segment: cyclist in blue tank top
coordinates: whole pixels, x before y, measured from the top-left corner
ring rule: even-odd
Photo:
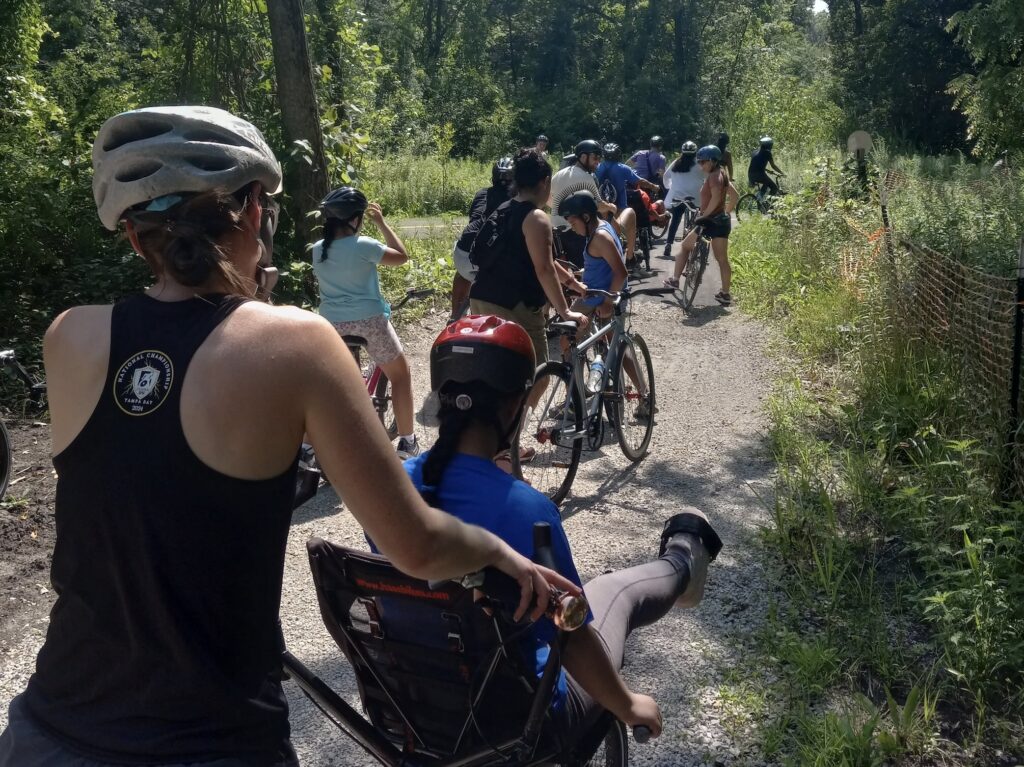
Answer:
[[[589,288],[618,293],[626,284],[628,275],[625,266],[625,257],[621,242],[610,224],[598,217],[597,201],[589,191],[580,191],[564,199],[559,207],[559,214],[563,215],[576,233],[587,238],[584,250],[584,266],[583,283]],[[575,310],[590,315],[609,316],[612,308],[611,300],[596,296],[585,296],[574,303]]]

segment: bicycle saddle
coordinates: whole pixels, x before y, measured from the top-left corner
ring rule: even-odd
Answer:
[[[578,324],[574,321],[557,321],[550,323],[549,328],[560,333],[573,334],[578,331]]]

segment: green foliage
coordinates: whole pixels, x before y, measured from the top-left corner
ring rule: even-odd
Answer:
[[[451,159],[434,155],[415,155],[403,153],[368,159],[357,174],[361,187],[371,200],[380,201],[387,215],[402,214],[412,216],[454,213],[465,215],[476,191],[490,184],[491,164],[467,159]]]
[[[734,282],[752,312],[779,320],[797,370],[782,381],[770,405],[772,447],[779,466],[773,526],[765,537],[784,565],[781,583],[788,599],[779,605],[765,640],[768,655],[782,662],[789,715],[779,725],[779,748],[798,764],[872,764],[929,753],[936,748],[936,728],[944,710],[970,707],[976,737],[983,742],[996,740],[1000,722],[1019,717],[1024,708],[1024,573],[1024,505],[998,503],[996,489],[1001,470],[1000,431],[972,405],[978,393],[969,386],[957,361],[909,336],[888,298],[885,254],[873,229],[877,203],[862,203],[838,166],[819,158],[804,187],[789,195],[773,217],[742,224],[733,240]],[[997,199],[1003,180],[957,163],[879,157],[905,175],[899,192],[905,199],[927,184],[951,182],[970,204]],[[966,237],[970,225],[959,219],[930,222],[921,214],[916,235],[926,237],[940,226]],[[920,203],[916,198],[893,203],[900,222]],[[839,695],[853,703],[822,711],[822,702]],[[1005,205],[1021,205],[1012,195]]]
[[[1024,105],[1019,95],[1024,91],[1024,8],[1018,0],[987,0],[970,4],[951,17],[948,28],[970,55],[976,68],[975,72],[967,71],[952,80],[949,90],[956,96],[956,104],[967,115],[971,137],[977,141],[976,149],[980,153],[994,154],[1000,150],[1024,150]]]

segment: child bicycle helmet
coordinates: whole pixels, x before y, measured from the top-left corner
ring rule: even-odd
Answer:
[[[138,205],[170,195],[203,193],[218,188],[233,192],[258,181],[267,195],[274,195],[282,190],[281,167],[260,131],[252,124],[221,109],[199,106],[147,107],[125,112],[110,118],[103,124],[93,145],[92,156],[94,170],[93,191],[100,219],[107,229],[115,230],[126,211]],[[160,210],[166,210],[175,201],[169,200]]]
[[[596,216],[598,212],[597,203],[592,193],[586,190],[581,190],[567,196],[561,200],[558,206],[557,214],[563,217],[574,216],[581,216],[585,214]]]
[[[444,387],[448,384],[482,383],[500,393],[513,394],[527,391],[534,384],[535,358],[532,341],[524,329],[516,323],[489,315],[469,315],[447,326],[436,338],[430,351],[430,377],[432,390],[440,392],[444,402]],[[455,401],[456,407],[463,410],[471,408],[471,401],[464,406]]]
[[[366,197],[361,191],[349,186],[344,186],[331,191],[321,202],[320,207],[327,218],[335,218],[345,222],[364,212],[368,206],[368,201]]]

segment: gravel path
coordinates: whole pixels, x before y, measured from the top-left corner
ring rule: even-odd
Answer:
[[[695,311],[689,318],[668,298],[635,301],[633,327],[646,338],[653,356],[660,410],[650,456],[634,467],[612,442],[595,454],[586,454],[564,510],[566,530],[584,581],[607,569],[630,566],[655,556],[662,522],[682,504],[692,504],[706,511],[727,546],[712,567],[704,601],[696,610],[674,611],[655,626],[637,631],[630,640],[624,673],[632,688],[651,694],[660,702],[666,723],[663,737],[645,745],[631,744],[633,765],[760,764],[754,716],[736,701],[736,690],[744,688],[743,661],[766,614],[768,584],[752,540],[768,516],[759,499],[771,494],[773,468],[764,440],[763,400],[771,378],[764,352],[765,330],[736,311],[707,306],[720,285],[713,261]],[[312,534],[352,546],[363,546],[362,534],[333,491],[327,488],[296,513],[288,545],[281,616],[289,649],[357,706],[354,679],[321,623],[303,545]],[[295,744],[306,767],[376,764],[308,704],[292,683],[288,683]],[[50,594],[41,594],[37,608],[24,611],[20,636],[4,648],[0,681],[0,730],[6,723],[6,703],[24,687],[45,630]],[[435,314],[403,332],[418,391],[425,395],[429,342],[444,320]],[[429,428],[417,427],[428,445],[434,437]],[[655,259],[655,266],[664,270],[669,262]],[[659,285],[662,274],[645,282]]]

